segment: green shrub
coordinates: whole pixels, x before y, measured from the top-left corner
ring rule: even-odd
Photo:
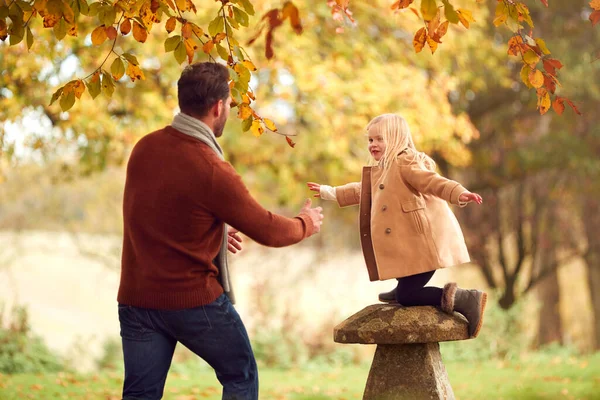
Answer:
[[[0,373],[6,374],[27,373],[58,372],[64,369],[63,362],[60,357],[50,351],[41,338],[35,335],[31,332],[27,310],[23,307],[15,307],[13,310],[11,320],[7,327],[0,325]],[[4,312],[0,309],[0,323],[4,320]]]

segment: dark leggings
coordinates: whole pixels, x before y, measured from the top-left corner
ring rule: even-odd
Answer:
[[[398,282],[396,290],[396,299],[399,304],[406,306],[415,306],[422,305],[441,306],[442,289],[437,287],[425,286],[436,271],[432,271],[396,279]]]

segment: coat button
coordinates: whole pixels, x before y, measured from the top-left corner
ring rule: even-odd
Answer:
[[[383,188],[385,187],[383,183],[379,185],[380,190],[381,189],[385,189]]]
[[[386,211],[387,210],[387,206],[385,205],[383,205],[381,210],[384,211]]]
[[[391,229],[389,228],[388,227],[385,231],[386,234],[390,234],[391,233]]]

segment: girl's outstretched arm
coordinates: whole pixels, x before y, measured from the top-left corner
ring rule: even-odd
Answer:
[[[409,163],[411,164],[401,166],[401,174],[403,179],[411,186],[419,192],[423,194],[433,195],[456,205],[464,206],[471,201],[481,204],[481,196],[470,192],[459,183],[441,176],[434,171],[427,170],[422,168],[417,163]]]
[[[361,185],[360,182],[351,183],[341,186],[333,187],[312,182],[306,182],[309,190],[317,192],[313,197],[319,197],[324,200],[337,201],[340,207],[346,207],[346,206],[359,204],[360,200]]]

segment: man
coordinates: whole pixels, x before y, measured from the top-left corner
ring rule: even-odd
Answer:
[[[292,245],[318,232],[323,218],[320,207],[312,208],[308,199],[296,218],[288,218],[268,212],[253,199],[232,166],[223,160],[222,152],[215,138],[221,136],[230,110],[229,74],[227,68],[217,63],[198,63],[186,67],[178,82],[179,113],[171,125],[145,136],[135,146],[128,162],[124,198],[124,236],[121,278],[118,296],[118,307],[125,366],[124,399],[161,399],[176,343],[180,342],[211,365],[223,387],[223,399],[258,399],[258,380],[256,363],[245,327],[225,291],[230,292],[225,257],[228,246],[232,253],[241,248],[238,230],[263,245],[277,247]],[[228,235],[225,224],[234,228]]]

